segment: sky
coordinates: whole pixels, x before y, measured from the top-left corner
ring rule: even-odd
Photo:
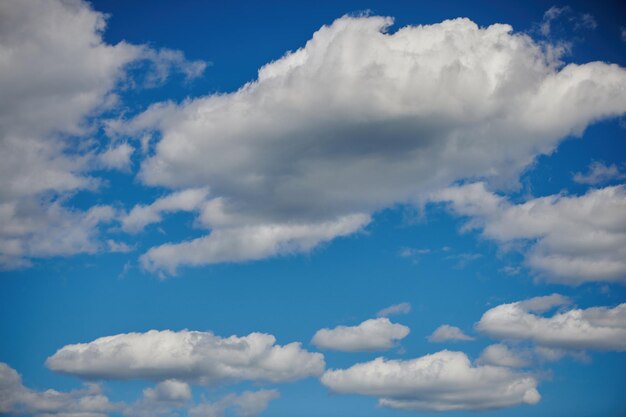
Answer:
[[[365,1],[267,2],[0,0],[0,415],[46,417],[160,417],[527,416],[616,417],[626,415],[626,15],[621,2]]]

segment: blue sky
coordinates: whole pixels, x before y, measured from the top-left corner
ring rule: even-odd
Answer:
[[[0,3],[0,275],[0,414],[14,416],[365,416],[456,415],[619,416],[626,413],[626,194],[626,14],[619,2],[519,2],[318,2],[155,2],[29,0]]]

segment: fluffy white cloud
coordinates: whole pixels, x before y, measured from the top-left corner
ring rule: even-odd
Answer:
[[[462,330],[456,326],[452,326],[445,324],[438,327],[428,338],[429,341],[434,342],[457,341],[465,341],[474,340],[474,338],[464,334]]]
[[[511,367],[515,368],[528,366],[529,362],[523,353],[514,351],[504,344],[493,344],[486,347],[482,352],[476,363],[480,365],[490,365]]]
[[[27,415],[37,417],[73,417],[106,417],[109,413],[119,409],[119,405],[113,404],[101,392],[100,388],[94,384],[88,384],[82,389],[66,392],[62,392],[51,389],[40,391],[31,390],[22,384],[21,376],[12,368],[4,363],[0,363],[0,415]]]
[[[408,314],[411,310],[411,304],[407,302],[403,302],[398,304],[392,305],[381,310],[377,314],[378,317],[387,317],[391,315],[404,314]]]
[[[160,222],[164,213],[180,211],[191,211],[198,210],[207,197],[208,193],[208,189],[204,188],[189,189],[173,193],[164,197],[158,199],[150,205],[137,205],[127,214],[121,217],[122,229],[127,232],[134,233],[141,231],[148,224]]]
[[[266,225],[310,225],[311,233],[322,225],[359,213],[368,214],[393,204],[409,202],[425,192],[462,178],[486,177],[498,183],[510,183],[539,154],[550,153],[565,136],[581,134],[589,123],[626,112],[626,71],[618,66],[598,62],[565,66],[527,35],[512,32],[511,26],[499,24],[481,28],[467,19],[448,20],[438,24],[408,27],[387,33],[393,19],[381,17],[344,17],[317,31],[304,47],[260,68],[257,79],[233,93],[207,96],[177,104],[160,102],[132,121],[117,126],[117,131],[141,137],[153,128],[162,134],[153,154],[141,164],[140,178],[145,184],[181,188],[209,186],[221,205],[221,214],[254,229]],[[208,219],[207,226],[211,231],[210,245],[194,245],[196,250],[207,254],[205,262],[199,254],[193,262],[186,258],[187,242],[177,252],[169,244],[167,253],[152,252],[150,266],[169,269],[174,264],[198,264],[215,262],[214,247],[244,229],[224,231],[220,219]],[[232,256],[220,256],[218,261],[253,259],[237,246]],[[273,256],[281,252],[269,251],[259,256]],[[161,255],[168,258],[161,264]]]
[[[626,178],[626,173],[621,170],[616,164],[607,165],[601,162],[596,161],[591,163],[589,167],[588,173],[585,174],[580,172],[576,173],[573,177],[574,181],[581,184],[588,184],[593,185],[607,182],[615,180],[621,180]]]
[[[484,183],[474,183],[466,185],[451,187],[433,194],[431,201],[448,202],[452,210],[457,214],[471,217],[464,229],[482,229],[483,236],[501,243],[523,242],[531,246],[526,252],[526,264],[540,273],[549,281],[572,285],[595,281],[626,282],[626,189],[623,185],[591,190],[581,196],[554,195],[532,199],[520,204],[512,204],[504,198],[487,190]]]
[[[410,331],[408,327],[399,324],[393,323],[387,318],[378,318],[365,321],[356,326],[338,326],[332,329],[321,329],[317,331],[312,340],[312,343],[319,348],[324,349],[347,351],[377,351],[386,350],[394,347],[396,342],[406,337]]]
[[[225,262],[256,260],[278,255],[282,255],[309,251],[321,243],[340,236],[345,236],[362,229],[370,220],[369,216],[357,214],[341,217],[333,221],[314,223],[278,223],[243,226],[237,226],[214,229],[210,235],[193,240],[177,244],[166,244],[152,248],[140,258],[144,268],[151,271],[167,272],[173,275],[181,264],[194,266]]]
[[[246,391],[239,395],[231,394],[214,403],[206,403],[200,404],[190,409],[188,413],[189,417],[221,417],[227,408],[234,408],[237,416],[244,417],[255,417],[264,411],[268,406],[270,401],[279,397],[279,392],[275,390],[261,390],[257,391]]]
[[[115,45],[106,44],[102,36],[106,23],[105,15],[94,11],[88,3],[78,0],[8,0],[0,3],[0,89],[2,96],[0,107],[0,207],[3,217],[0,224],[0,265],[5,268],[27,265],[30,258],[53,256],[49,251],[37,251],[33,246],[38,243],[48,248],[60,247],[59,254],[66,255],[89,251],[96,245],[94,229],[86,230],[79,219],[89,215],[60,207],[75,190],[97,188],[99,181],[88,173],[96,168],[127,169],[132,148],[128,144],[116,143],[106,146],[93,139],[98,122],[92,122],[87,119],[113,107],[117,101],[115,90],[120,83],[128,81],[125,69],[130,65],[145,62],[163,74],[176,69],[197,74],[202,63],[188,63],[180,55],[175,59],[166,51],[156,51],[144,46],[121,42]],[[85,250],[78,244],[66,244],[58,233],[47,232],[64,228],[70,235],[90,234],[93,239],[84,242]],[[38,229],[25,234],[14,230],[30,228],[35,224]]]
[[[508,340],[529,340],[541,347],[564,351],[573,350],[626,351],[626,304],[621,304],[613,308],[605,307],[595,307],[584,309],[566,309],[547,317],[538,314],[548,311],[549,307],[563,305],[566,299],[559,300],[555,297],[546,303],[546,296],[541,298],[500,305],[485,312],[476,326],[477,330],[494,338]],[[538,299],[541,308],[534,314],[533,309]]]
[[[448,411],[453,410],[480,410],[507,407],[522,404],[536,404],[541,398],[536,388],[537,380],[531,376],[505,367],[487,366],[472,366],[467,356],[461,352],[443,351],[410,360],[403,361],[378,358],[372,361],[358,364],[344,370],[327,370],[320,381],[332,391],[343,394],[357,394],[378,397],[380,405],[399,409]]]
[[[254,333],[241,337],[233,336],[222,338],[209,332],[183,331],[176,332],[168,330],[162,331],[151,330],[145,333],[129,333],[99,338],[89,343],[68,345],[60,349],[45,362],[51,370],[91,379],[148,379],[160,381],[170,379],[207,384],[245,380],[283,382],[321,374],[325,367],[323,354],[309,352],[301,348],[300,343],[291,343],[283,346],[275,344],[274,335]]]

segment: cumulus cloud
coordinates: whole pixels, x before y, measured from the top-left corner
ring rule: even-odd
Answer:
[[[541,398],[536,388],[538,382],[533,376],[515,371],[507,367],[487,366],[473,366],[465,353],[444,350],[433,354],[406,361],[378,358],[372,361],[357,364],[347,369],[327,370],[320,381],[334,392],[342,394],[357,394],[378,397],[380,405],[398,409],[422,411],[423,410],[448,411],[453,410],[481,410],[508,407],[523,404],[536,404]]]
[[[411,304],[407,302],[403,302],[398,304],[392,305],[381,310],[377,314],[378,317],[387,317],[391,315],[404,314],[408,314],[411,310]]]
[[[577,172],[579,173],[574,174],[573,179],[576,183],[594,185],[616,180],[621,180],[626,178],[626,173],[619,168],[616,164],[607,165],[601,162],[595,161],[590,165],[587,173]]]
[[[438,327],[431,335],[427,337],[429,341],[434,342],[457,341],[465,341],[474,340],[474,338],[464,334],[462,330],[456,326],[452,326],[445,324]]]
[[[516,242],[526,243],[529,247],[525,252],[526,265],[538,272],[548,281],[571,285],[597,281],[626,283],[626,187],[620,186],[593,189],[580,196],[553,195],[529,200],[519,204],[512,204],[503,197],[489,191],[483,182],[447,188],[433,194],[430,201],[447,202],[452,210],[459,215],[471,217],[463,230],[482,229],[483,236],[504,244]]]
[[[123,230],[130,233],[136,233],[142,230],[149,224],[162,221],[162,214],[179,211],[192,211],[197,210],[207,197],[208,193],[208,189],[204,188],[199,188],[195,189],[190,189],[179,191],[158,199],[149,205],[135,205],[130,212],[120,218]]]
[[[49,256],[48,252],[29,249],[35,243],[51,248],[58,246],[62,255],[90,252],[96,243],[93,239],[85,243],[86,250],[79,249],[81,245],[67,245],[56,232],[48,234],[48,230],[64,229],[71,235],[88,233],[78,219],[90,215],[61,207],[76,190],[94,190],[101,183],[89,173],[95,168],[128,170],[132,149],[128,143],[117,143],[104,146],[93,138],[98,122],[91,120],[117,103],[116,88],[128,79],[127,67],[143,62],[162,67],[163,74],[180,66],[194,66],[181,57],[169,59],[167,53],[153,50],[145,45],[133,45],[122,41],[113,46],[102,40],[107,18],[101,13],[94,11],[88,3],[78,0],[10,0],[0,3],[0,89],[2,96],[0,107],[0,209],[5,217],[0,226],[0,264],[5,268],[28,265],[31,258]],[[27,229],[35,224],[40,229],[36,232],[16,233],[15,228]],[[195,74],[199,70],[188,70]]]
[[[406,337],[410,331],[408,327],[399,324],[393,323],[387,318],[378,318],[365,321],[356,326],[338,326],[332,329],[321,329],[317,331],[311,342],[320,349],[324,349],[346,351],[377,351],[386,350],[394,347],[396,342]]]
[[[205,217],[210,244],[193,246],[200,254],[188,259],[189,242],[166,245],[167,251],[152,251],[148,256],[152,268],[170,269],[176,265],[192,265],[275,256],[281,251],[248,251],[235,246],[233,255],[214,257],[214,248],[227,246],[219,241],[244,233],[245,228],[284,227],[296,223],[313,231],[354,214],[366,215],[398,203],[409,203],[425,192],[463,178],[485,177],[499,184],[511,184],[538,154],[550,153],[564,137],[581,134],[589,123],[626,112],[626,71],[620,67],[599,62],[562,66],[542,45],[502,24],[481,28],[468,19],[449,20],[434,25],[408,26],[389,34],[392,19],[383,17],[345,17],[317,31],[304,47],[260,68],[257,79],[232,93],[206,96],[181,103],[157,103],[135,119],[119,124],[115,130],[140,137],[154,129],[161,134],[153,154],[142,162],[139,177],[146,184],[177,189],[209,186],[220,207],[218,215]],[[242,227],[224,225],[221,220],[226,217]]]
[[[87,417],[107,417],[109,413],[120,409],[119,405],[111,403],[107,397],[102,394],[98,385],[88,384],[84,388],[67,392],[62,392],[51,389],[40,391],[29,389],[22,384],[21,376],[12,368],[4,363],[0,363],[0,414],[13,415],[27,415],[37,417],[70,417],[74,416]]]
[[[246,391],[239,395],[233,394],[229,395],[214,403],[206,403],[200,404],[190,409],[188,413],[189,417],[221,417],[226,409],[230,408],[234,408],[237,416],[244,417],[253,417],[258,415],[267,409],[269,402],[279,397],[279,392],[276,390],[261,390],[257,391]]]
[[[503,344],[493,344],[486,347],[482,352],[476,363],[482,365],[489,365],[511,367],[515,368],[529,366],[529,361],[525,352],[519,352],[515,351]]]
[[[241,337],[233,336],[222,338],[211,333],[184,330],[179,332],[151,330],[145,333],[129,333],[99,338],[89,343],[68,345],[60,349],[45,362],[51,370],[90,379],[147,379],[161,381],[169,379],[206,384],[233,382],[245,380],[259,381],[284,382],[321,374],[325,367],[323,354],[305,351],[298,342],[278,346],[273,335],[254,333]]]
[[[505,340],[528,340],[540,347],[548,349],[543,351],[549,354],[551,349],[558,353],[562,351],[592,350],[605,351],[626,351],[626,303],[612,308],[608,307],[594,307],[583,309],[562,307],[562,311],[554,313],[550,316],[543,316],[538,314],[548,311],[549,307],[562,306],[566,299],[558,300],[558,296],[550,297],[541,297],[524,301],[500,305],[485,312],[476,326],[477,330],[493,338]],[[541,307],[537,311],[536,304]]]

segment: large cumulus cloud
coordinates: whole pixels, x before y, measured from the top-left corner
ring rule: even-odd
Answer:
[[[425,192],[462,178],[485,177],[495,185],[510,185],[537,155],[551,152],[565,136],[580,135],[591,122],[626,112],[626,70],[617,66],[599,62],[562,65],[551,49],[501,23],[482,28],[467,19],[448,20],[438,24],[406,27],[388,34],[391,18],[375,17],[344,17],[317,31],[304,47],[260,68],[258,79],[229,94],[218,94],[179,103],[159,103],[117,129],[129,135],[142,135],[147,130],[157,130],[161,137],[152,156],[142,163],[140,177],[145,184],[174,188],[210,187],[211,199],[200,217],[211,234],[193,244],[167,245],[167,251],[151,250],[142,258],[148,268],[173,270],[179,265],[195,265],[272,256],[293,251],[294,237],[289,233],[276,239],[266,252],[248,251],[230,242],[247,228],[260,233],[264,227],[283,228],[294,226],[310,228],[311,244],[296,247],[296,251],[306,250],[333,235],[315,233],[315,229],[337,222],[345,223],[346,216],[366,216],[381,208],[414,200]],[[366,220],[336,230],[337,237],[356,231],[367,224]]]

